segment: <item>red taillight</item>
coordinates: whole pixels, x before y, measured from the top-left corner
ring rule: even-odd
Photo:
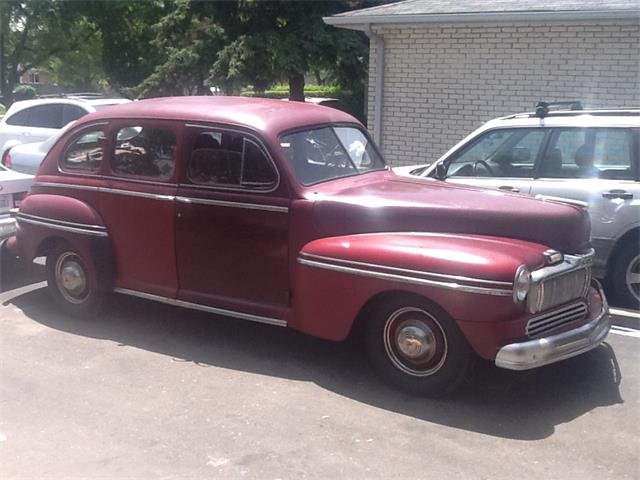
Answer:
[[[21,202],[23,201],[26,196],[27,196],[28,192],[20,192],[18,193],[14,193],[13,195],[14,207],[16,208],[20,207]]]
[[[8,168],[11,168],[12,166],[12,161],[10,153],[10,151],[6,151],[2,159],[2,164]]]

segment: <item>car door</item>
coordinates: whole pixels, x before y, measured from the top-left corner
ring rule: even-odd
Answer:
[[[531,194],[573,199],[587,203],[592,223],[592,241],[597,250],[607,253],[617,239],[634,226],[640,225],[640,185],[638,181],[638,149],[632,128],[554,128],[545,155],[541,158],[536,179],[532,184]]]
[[[188,149],[185,156],[186,164],[178,190],[176,243],[179,281],[179,298],[182,300],[270,318],[282,318],[284,308],[288,303],[288,271],[289,199],[288,188],[280,176],[270,155],[258,136],[244,131],[226,128],[191,125],[187,127]]]
[[[535,163],[541,152],[548,130],[544,128],[519,128],[497,128],[485,132],[451,155],[445,160],[447,182],[524,193],[529,193],[531,184],[533,180]]]
[[[175,195],[177,190],[175,165],[181,146],[179,123],[159,120],[135,119],[114,121],[110,127],[111,147],[108,167],[105,171],[106,188],[101,189],[100,212],[108,229],[116,260],[116,288],[156,295],[174,299],[177,293],[177,274],[175,256]]]

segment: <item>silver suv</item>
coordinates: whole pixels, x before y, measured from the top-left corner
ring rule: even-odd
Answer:
[[[400,167],[396,173],[412,173],[444,181],[534,195],[571,199],[587,205],[592,221],[592,244],[596,250],[595,275],[607,281],[610,293],[622,304],[638,309],[640,302],[640,109],[616,110],[583,110],[579,102],[563,102],[561,110],[553,110],[558,104],[539,103],[535,112],[512,115],[490,121],[457,144],[435,163],[424,169],[417,167]]]

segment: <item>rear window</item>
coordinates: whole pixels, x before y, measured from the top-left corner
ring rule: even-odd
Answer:
[[[106,139],[104,130],[101,128],[84,132],[73,140],[67,148],[62,160],[61,165],[64,170],[87,172],[97,172],[100,168],[104,154],[105,143]]]

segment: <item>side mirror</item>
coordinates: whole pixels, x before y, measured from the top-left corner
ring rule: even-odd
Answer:
[[[439,162],[436,166],[434,173],[434,177],[439,180],[445,180],[447,175],[447,167],[444,162]]]

